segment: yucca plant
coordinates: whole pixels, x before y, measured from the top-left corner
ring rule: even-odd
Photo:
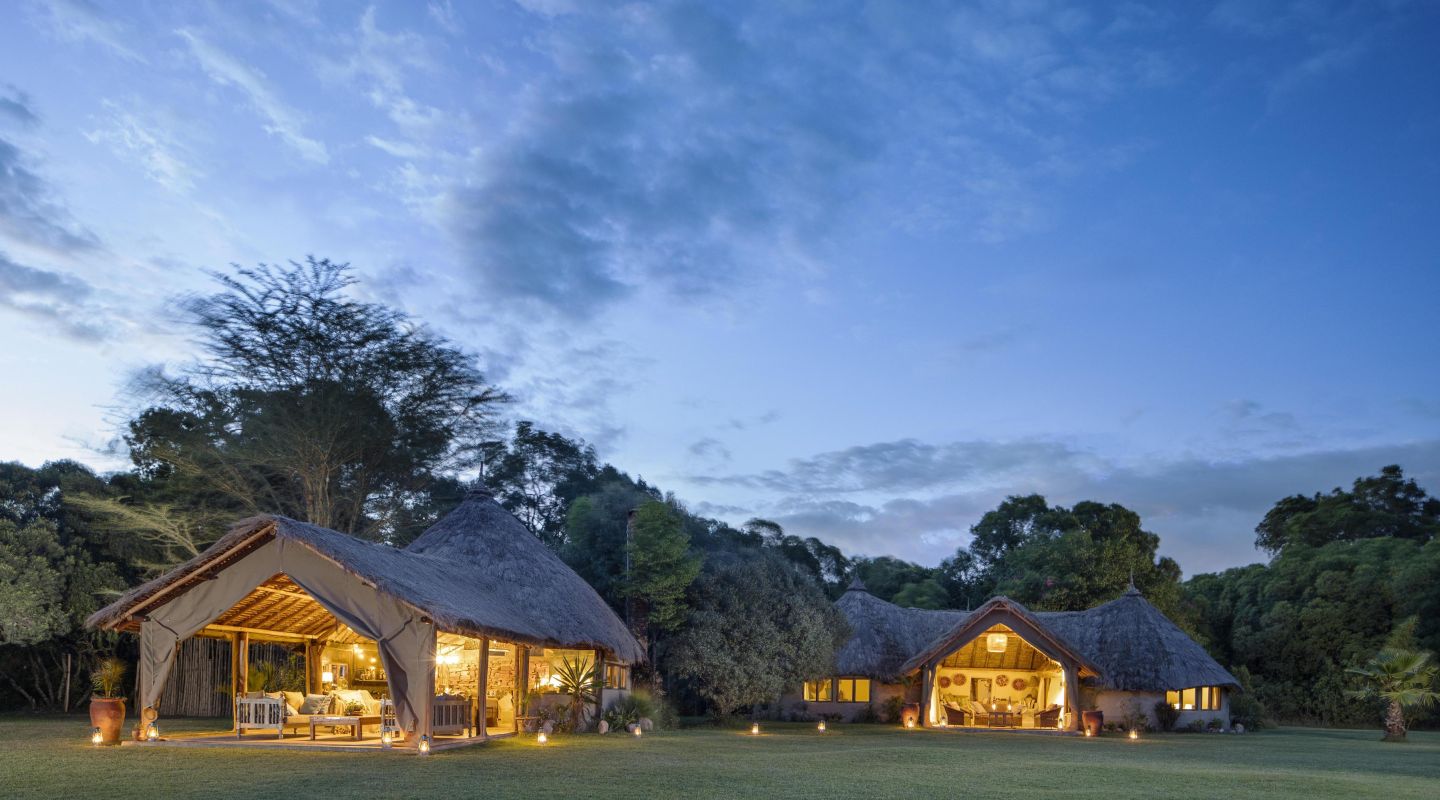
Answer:
[[[109,657],[100,660],[91,671],[91,682],[94,696],[106,699],[115,699],[123,696],[123,683],[127,668],[125,662],[117,658]]]
[[[561,664],[555,669],[559,692],[571,696],[570,711],[571,730],[579,730],[585,708],[596,701],[598,685],[598,675],[594,664],[591,660],[580,658],[573,660],[562,657]]]
[[[1385,703],[1384,726],[1384,741],[1406,741],[1407,729],[1404,713],[1406,709],[1428,707],[1440,700],[1440,692],[1435,691],[1435,680],[1440,667],[1429,663],[1430,653],[1386,647],[1362,667],[1348,669],[1347,672],[1360,676],[1364,680],[1361,689],[1347,691],[1345,695],[1358,699],[1378,700]]]

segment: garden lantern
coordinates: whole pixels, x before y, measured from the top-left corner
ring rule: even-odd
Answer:
[[[145,737],[147,741],[152,742],[158,741],[159,735],[158,727],[154,722],[150,722],[145,729]]]
[[[759,735],[761,731],[760,726],[757,721],[756,723],[753,723],[750,731],[751,735]]]
[[[430,754],[430,741],[428,735],[422,735],[419,740],[418,749],[419,755],[425,756]]]
[[[103,737],[100,729],[98,726],[93,728],[91,739],[92,745],[99,747],[103,742]]]
[[[817,729],[819,733],[825,733],[827,729],[825,720],[821,720],[818,724]]]
[[[1133,741],[1138,740],[1139,736],[1138,730],[1132,728],[1128,734],[1128,738]]]
[[[548,740],[547,734],[541,730],[537,737],[537,744],[542,745],[546,744]]]
[[[641,726],[637,724],[634,729],[633,734],[636,738],[641,738],[643,730]]]
[[[387,748],[391,747],[393,743],[393,735],[391,731],[387,730],[382,732],[381,739],[382,747]]]

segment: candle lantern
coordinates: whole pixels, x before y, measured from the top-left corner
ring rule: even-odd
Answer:
[[[430,740],[428,735],[421,735],[418,747],[418,751],[421,756],[429,755],[431,747],[430,746]]]
[[[92,732],[91,741],[94,746],[100,746],[103,742],[103,736],[99,727],[94,727]]]
[[[750,731],[751,735],[758,735],[762,732],[760,726],[757,721],[756,723],[753,723]]]
[[[145,729],[145,737],[148,742],[153,742],[158,741],[159,737],[158,727],[154,722],[150,722]]]
[[[825,733],[827,729],[826,722],[822,720],[818,723],[817,730],[821,733]]]

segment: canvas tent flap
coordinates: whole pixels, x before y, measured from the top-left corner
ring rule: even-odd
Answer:
[[[151,610],[141,626],[140,697],[142,708],[156,706],[173,666],[179,642],[197,633],[267,579],[283,572],[323,607],[362,636],[377,641],[402,728],[413,731],[428,731],[434,672],[435,627],[414,608],[365,584],[302,544],[274,538],[172,601]]]

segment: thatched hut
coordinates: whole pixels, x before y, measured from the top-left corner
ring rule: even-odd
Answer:
[[[804,714],[855,717],[881,704],[900,702],[917,705],[920,725],[1079,729],[1082,711],[1099,710],[1109,722],[1141,715],[1154,725],[1156,704],[1163,701],[1175,707],[1181,725],[1212,723],[1228,728],[1228,692],[1238,688],[1238,681],[1132,586],[1121,597],[1091,609],[1073,612],[1033,612],[1014,600],[997,596],[973,611],[929,610],[901,607],[874,596],[857,579],[836,604],[850,625],[851,635],[836,654],[836,676],[806,683],[783,701],[787,708]]]
[[[230,640],[237,736],[252,730],[272,730],[278,737],[310,725],[311,720],[349,714],[363,717],[345,731],[359,740],[371,729],[381,738],[415,744],[449,734],[481,738],[519,730],[532,706],[557,689],[559,671],[577,665],[593,667],[604,683],[597,706],[629,690],[629,668],[644,658],[643,648],[597,593],[481,488],[470,492],[460,506],[403,549],[360,540],[344,534],[276,515],[244,519],[199,556],[134,589],[87,620],[92,628],[139,633],[141,649],[137,694],[147,722],[154,718],[181,644],[195,636]],[[303,686],[269,693],[246,679],[251,642],[279,642],[291,645],[304,669]]]

